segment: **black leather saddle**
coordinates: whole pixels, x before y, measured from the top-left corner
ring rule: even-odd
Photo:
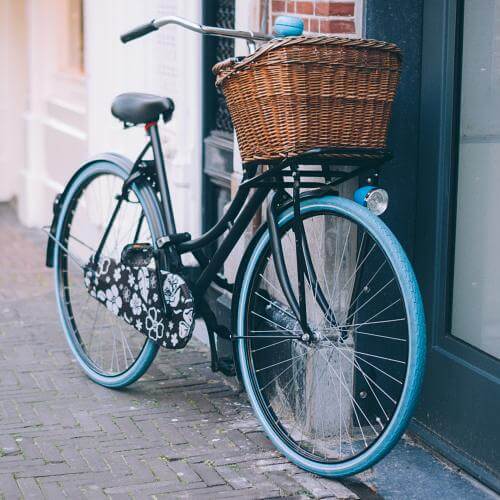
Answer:
[[[170,120],[175,106],[171,98],[142,93],[125,93],[116,97],[113,102],[111,107],[111,111],[114,116],[127,124],[135,125],[158,121],[161,116],[165,123]]]

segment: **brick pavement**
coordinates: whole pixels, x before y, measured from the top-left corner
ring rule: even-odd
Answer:
[[[182,351],[161,351],[147,374],[130,388],[119,391],[102,388],[86,378],[71,355],[58,322],[52,287],[52,272],[43,266],[45,245],[41,233],[20,227],[11,208],[0,204],[0,320],[0,498],[117,498],[264,498],[284,496],[302,498],[358,498],[355,494],[341,483],[319,478],[298,469],[277,453],[260,429],[245,398],[223,376],[210,372],[206,348],[195,339]]]

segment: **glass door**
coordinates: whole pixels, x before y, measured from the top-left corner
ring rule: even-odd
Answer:
[[[424,0],[423,23],[419,171],[416,230],[415,261],[426,309],[429,341],[429,350],[425,384],[417,415],[416,430],[436,448],[491,487],[499,490],[500,448],[500,297],[500,209],[497,197],[500,192],[500,0]]]
[[[451,334],[497,359],[500,355],[500,246],[499,205],[500,183],[500,0],[471,1],[467,0],[464,2],[463,19],[460,110],[458,156],[458,174],[452,315]]]

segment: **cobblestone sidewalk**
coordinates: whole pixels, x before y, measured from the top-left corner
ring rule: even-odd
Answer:
[[[0,203],[0,370],[0,499],[23,498],[117,498],[304,498],[421,499],[440,498],[445,499],[494,498],[491,494],[461,475],[454,467],[440,461],[428,451],[405,440],[371,471],[344,483],[319,478],[298,469],[277,453],[260,429],[245,398],[222,376],[210,372],[206,347],[195,339],[182,351],[161,350],[148,373],[130,388],[118,391],[101,388],[86,378],[71,355],[58,322],[53,294],[52,272],[44,267],[45,240],[39,231],[23,229],[18,223],[11,208]]]
[[[195,340],[183,351],[161,351],[146,376],[126,390],[114,391],[100,387],[86,378],[71,355],[58,322],[53,294],[52,273],[43,266],[44,240],[40,234],[20,227],[10,207],[0,205],[0,256],[0,497],[11,498],[106,498],[154,497],[195,498],[263,498],[283,496],[357,498],[352,492],[340,483],[317,478],[294,467],[278,454],[259,428],[246,400],[219,375],[211,372],[205,347]]]

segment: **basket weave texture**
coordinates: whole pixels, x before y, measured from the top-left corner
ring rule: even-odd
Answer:
[[[372,40],[338,38],[326,35],[289,37],[268,42],[253,54],[241,60],[229,59],[215,65],[216,84],[222,88],[235,129],[243,162],[263,161],[296,156],[316,147],[366,150],[383,149],[386,145],[387,129],[400,72],[401,56],[399,48],[393,44]]]

